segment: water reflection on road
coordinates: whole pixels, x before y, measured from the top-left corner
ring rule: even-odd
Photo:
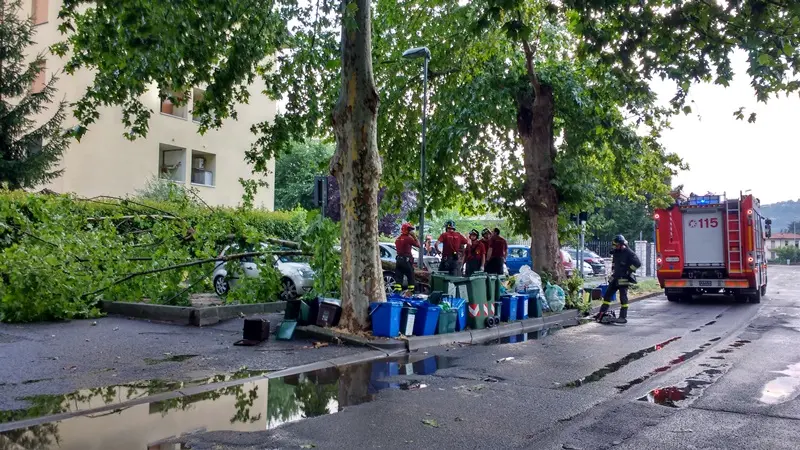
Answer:
[[[67,395],[50,395],[27,398],[31,405],[28,409],[0,412],[0,435],[0,450],[40,450],[56,448],[63,450],[107,449],[130,449],[177,450],[180,445],[168,443],[186,434],[209,431],[256,431],[273,428],[285,423],[338,412],[344,408],[373,400],[380,390],[408,386],[390,378],[403,375],[429,375],[454,364],[452,358],[422,355],[406,355],[399,357],[271,379],[263,378],[210,391],[113,408],[125,401],[177,390],[189,392],[201,385],[257,376],[257,372],[243,371],[188,383],[171,383],[157,380],[78,391]],[[14,429],[14,422],[61,413],[73,413],[77,415],[58,421]],[[92,411],[110,406],[101,412]]]

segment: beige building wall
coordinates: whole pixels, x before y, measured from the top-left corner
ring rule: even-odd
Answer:
[[[148,136],[132,142],[123,137],[122,110],[117,107],[101,108],[99,120],[91,126],[80,142],[74,141],[64,155],[61,165],[64,169],[64,175],[45,187],[60,193],[71,192],[87,197],[102,195],[123,196],[133,194],[155,177],[166,177],[181,185],[194,188],[205,201],[213,205],[235,206],[241,203],[244,191],[238,180],[253,178],[251,168],[244,160],[244,154],[256,137],[249,131],[252,124],[274,118],[277,104],[262,95],[263,83],[259,80],[249,87],[251,94],[251,104],[237,106],[239,120],[225,120],[222,129],[209,131],[204,135],[198,134],[198,125],[192,118],[193,101],[180,108],[172,108],[172,114],[164,114],[156,86],[140,99],[152,112]],[[35,39],[37,43],[31,54],[47,50],[49,46],[64,39],[58,30],[58,13],[63,0],[23,0],[37,22]],[[74,101],[80,98],[94,78],[92,72],[84,70],[71,76],[61,72],[66,60],[47,52],[47,79],[57,73],[59,77],[56,98]],[[270,173],[266,178],[269,187],[259,189],[255,203],[259,207],[274,209],[274,161],[269,164]],[[64,123],[65,127],[74,126],[77,122],[70,114]],[[193,87],[192,93],[202,95],[201,87]],[[199,157],[204,161],[202,170],[191,166],[200,167]]]

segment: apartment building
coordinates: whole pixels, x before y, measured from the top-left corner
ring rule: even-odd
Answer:
[[[141,99],[153,112],[147,137],[131,142],[123,137],[122,110],[116,107],[101,108],[99,119],[79,142],[74,141],[65,154],[61,164],[64,169],[63,176],[44,187],[59,193],[71,192],[88,197],[102,195],[123,196],[135,193],[156,177],[195,189],[206,202],[212,205],[234,206],[240,203],[244,191],[238,180],[252,178],[251,168],[244,160],[244,154],[255,137],[250,131],[251,124],[275,118],[276,104],[261,94],[263,83],[257,82],[249,87],[251,94],[250,104],[238,106],[239,120],[227,120],[219,130],[212,130],[203,135],[198,134],[198,123],[192,114],[193,104],[204,95],[203,86],[191,87],[189,103],[179,107],[167,101],[161,102],[158,91],[155,86]],[[31,53],[44,50],[64,38],[57,29],[59,22],[57,16],[63,0],[24,0],[30,3],[30,14],[36,25],[36,44]],[[66,61],[48,52],[47,63],[34,85],[34,89],[40,88],[54,73],[59,75],[57,98],[73,101],[79,98],[91,83],[93,76],[91,71],[83,70],[71,76],[61,72]],[[266,180],[270,187],[260,188],[254,204],[259,207],[274,209],[274,161]],[[64,123],[65,128],[75,124],[71,115]]]
[[[792,233],[773,233],[771,237],[765,241],[765,249],[768,260],[773,260],[777,258],[777,254],[776,251],[781,247],[789,246],[800,247],[800,234]]]

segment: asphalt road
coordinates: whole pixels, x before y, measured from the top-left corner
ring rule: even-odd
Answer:
[[[769,292],[760,306],[710,298],[686,304],[669,304],[663,296],[632,304],[627,326],[590,324],[559,330],[519,343],[439,348],[404,358],[250,383],[186,397],[177,402],[153,402],[100,414],[76,417],[30,429],[0,433],[0,449],[94,449],[117,448],[269,449],[276,448],[407,449],[426,448],[449,449],[492,448],[571,449],[619,448],[624,449],[765,449],[798,448],[800,433],[800,286],[800,268],[771,267]],[[235,360],[228,347],[215,353],[214,366],[229,367]],[[120,351],[141,358],[145,351],[158,356],[162,348],[140,349],[134,341]],[[191,360],[146,366],[169,366],[167,377],[187,368],[194,370]],[[104,390],[68,400],[93,404]],[[294,348],[292,358],[274,360],[282,364],[306,354]],[[14,388],[47,386],[43,383],[15,384]],[[17,380],[34,373],[19,368]],[[242,359],[253,358],[243,351],[232,354]],[[93,367],[105,367],[103,356]],[[135,385],[126,394],[138,396]],[[45,351],[34,345],[36,357]],[[351,351],[335,348],[312,351]]]
[[[182,326],[116,317],[107,317],[95,320],[80,320],[58,323],[16,324],[0,324],[0,411],[26,407],[30,403],[22,399],[33,395],[50,394],[66,394],[79,389],[153,380],[191,381],[234,372],[242,368],[261,371],[274,371],[322,360],[363,352],[361,348],[346,346],[330,346],[314,349],[312,340],[276,341],[272,339],[257,347],[242,347],[232,345],[242,337],[242,320],[234,320],[203,328]],[[266,315],[274,329],[283,319],[280,314]]]
[[[451,368],[441,369],[431,376],[399,376],[397,380],[417,380],[427,386],[417,390],[383,389],[373,401],[350,407],[335,414],[306,419],[261,432],[219,432],[195,434],[180,440],[195,448],[358,448],[427,448],[448,449],[483,448],[582,449],[691,449],[695,448],[744,449],[797,449],[800,441],[800,333],[800,268],[770,267],[769,293],[760,306],[716,299],[702,299],[689,304],[670,304],[661,296],[632,305],[627,326],[590,324],[561,330],[545,338],[514,344],[440,349],[435,352],[455,359]],[[648,394],[659,388],[658,400],[672,399],[672,406],[646,402]]]

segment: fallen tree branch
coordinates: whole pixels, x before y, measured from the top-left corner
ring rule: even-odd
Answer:
[[[244,258],[266,255],[286,256],[295,255],[302,255],[302,252],[296,251],[284,251],[282,252],[248,252],[221,256],[214,258],[209,258],[182,263],[154,269],[152,269],[131,273],[113,282],[107,286],[83,295],[83,298],[96,295],[114,286],[139,276],[149,275],[163,272],[173,270],[196,266],[214,262],[226,262],[234,260],[240,260]]]
[[[148,218],[155,219],[174,220],[181,218],[169,215],[148,215],[144,214],[140,215],[130,215],[115,217],[111,216],[105,217],[90,217],[85,220],[90,222],[106,220],[127,220],[139,218]]]

